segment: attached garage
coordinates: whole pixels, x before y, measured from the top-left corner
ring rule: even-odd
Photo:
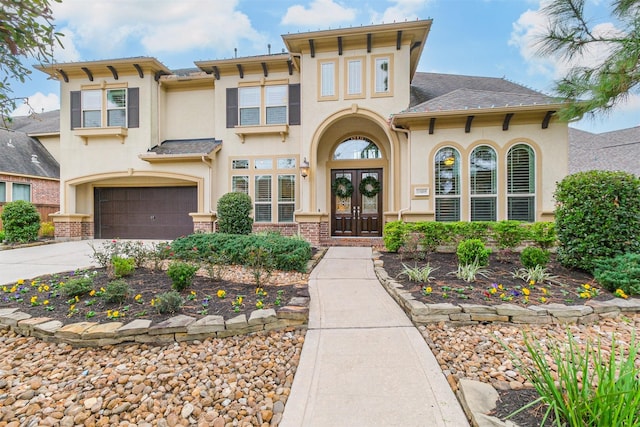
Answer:
[[[94,189],[95,239],[112,239],[116,238],[131,239],[146,239],[169,240],[193,233],[193,222],[188,213],[198,212],[197,199],[197,187],[193,186],[186,187],[98,187]]]

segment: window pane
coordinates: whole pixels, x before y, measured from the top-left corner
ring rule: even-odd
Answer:
[[[471,197],[471,221],[496,221],[496,197]]]
[[[343,142],[337,147],[332,158],[335,160],[364,159],[378,159],[383,157],[380,151],[376,144],[372,141],[363,137],[359,137],[350,139]]]
[[[271,159],[256,159],[254,162],[255,169],[273,169],[273,160]]]
[[[12,201],[22,200],[30,202],[31,201],[30,194],[30,184],[21,184],[13,183],[12,188]]]
[[[277,159],[277,168],[280,169],[295,169],[296,167],[296,159],[294,158],[281,158]]]
[[[0,182],[0,202],[5,202],[6,200],[6,183],[4,182]]]
[[[239,107],[259,107],[261,103],[260,98],[260,87],[248,87],[244,88],[239,88]]]
[[[348,63],[348,86],[347,93],[351,95],[356,94],[362,94],[362,64],[361,60],[350,60]]]
[[[295,175],[278,175],[278,202],[291,202],[295,201]]]
[[[115,126],[126,127],[126,110],[122,109],[118,109],[116,110],[109,110],[107,113],[108,122],[107,126]]]
[[[533,151],[530,147],[523,145],[519,145],[512,148],[509,152],[507,160],[508,166],[508,193],[535,193],[535,164]]]
[[[278,222],[294,222],[294,215],[295,205],[292,203],[288,203],[284,204],[278,204]]]
[[[272,198],[271,191],[271,175],[260,175],[255,177],[255,195],[254,200],[257,202],[271,202]]]
[[[232,192],[238,192],[246,194],[249,194],[249,177],[247,176],[233,176],[232,179]]]
[[[266,124],[287,124],[287,106],[280,106],[278,107],[266,107]]]
[[[508,220],[516,220],[530,222],[535,222],[534,200],[534,196],[528,197],[508,197]]]
[[[275,86],[266,86],[265,91],[265,103],[267,107],[272,106],[282,106],[288,104],[287,97],[287,91],[288,87],[284,85],[279,85]]]
[[[435,157],[435,189],[436,195],[456,195],[460,194],[459,182],[460,180],[460,155],[458,151],[450,147],[446,147],[438,151]]]
[[[460,221],[460,200],[459,196],[454,198],[436,198],[436,208],[435,217],[436,221]]]
[[[249,169],[249,160],[245,159],[241,159],[239,160],[233,160],[232,163],[232,169]]]
[[[484,146],[473,150],[470,160],[470,166],[471,194],[496,194],[496,153],[492,148]]]
[[[389,91],[388,79],[389,79],[389,58],[381,58],[375,60],[375,92],[381,93]]]
[[[101,111],[83,111],[83,127],[101,127]]]
[[[256,204],[255,207],[255,219],[254,217],[255,222],[271,222],[271,205],[269,204]]]
[[[113,90],[107,90],[107,108],[126,108],[126,89],[115,89]]]
[[[260,125],[260,110],[258,106],[254,108],[240,108],[240,125]]]
[[[335,70],[335,65],[332,61],[331,63],[325,63],[321,64],[321,96],[331,96],[335,95],[335,76],[334,78]]]
[[[102,90],[86,90],[82,92],[82,97],[81,101],[83,110],[102,110]]]

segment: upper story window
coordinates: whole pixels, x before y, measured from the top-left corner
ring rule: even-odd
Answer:
[[[319,99],[337,99],[337,88],[338,82],[336,77],[337,71],[337,61],[331,60],[332,61],[319,62],[319,73],[320,77],[319,88]]]
[[[347,75],[346,79],[347,83],[346,88],[346,97],[351,98],[362,96],[364,96],[364,69],[363,64],[364,60],[361,58],[351,58],[346,60],[346,69]]]
[[[139,88],[107,88],[87,89],[70,92],[71,120],[71,129],[88,128],[112,127],[133,128],[139,127]]]
[[[300,84],[262,85],[257,84],[253,86],[243,86],[239,88],[227,88],[227,106],[227,128],[239,126],[284,125],[300,125]]]
[[[391,69],[392,71],[391,57],[386,56],[374,58],[374,94],[389,94],[391,91]]]

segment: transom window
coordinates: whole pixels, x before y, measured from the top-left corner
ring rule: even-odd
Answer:
[[[434,169],[435,175],[435,213],[436,221],[460,221],[460,153],[454,147],[445,147],[436,152]]]
[[[295,209],[296,178],[297,162],[296,158],[283,157],[279,158],[260,158],[251,159],[231,159],[232,170],[239,171],[231,176],[231,191],[244,193],[251,196],[254,203],[254,221],[262,223],[281,222],[293,222]]]
[[[486,146],[481,146],[474,149],[471,154],[470,161],[470,167],[471,221],[495,221],[497,213],[496,210],[497,194],[496,175],[497,166],[496,153],[493,148]]]
[[[349,138],[338,145],[333,154],[333,160],[372,159],[379,159],[383,157],[377,145],[369,139],[365,137],[358,136],[358,137]]]

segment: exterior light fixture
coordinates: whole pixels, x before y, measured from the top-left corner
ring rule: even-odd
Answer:
[[[305,157],[300,166],[300,173],[302,177],[306,179],[306,178],[309,174],[310,165],[306,158],[307,157]]]
[[[444,165],[447,166],[452,166],[455,162],[455,158],[453,157],[449,157],[444,160]]]

